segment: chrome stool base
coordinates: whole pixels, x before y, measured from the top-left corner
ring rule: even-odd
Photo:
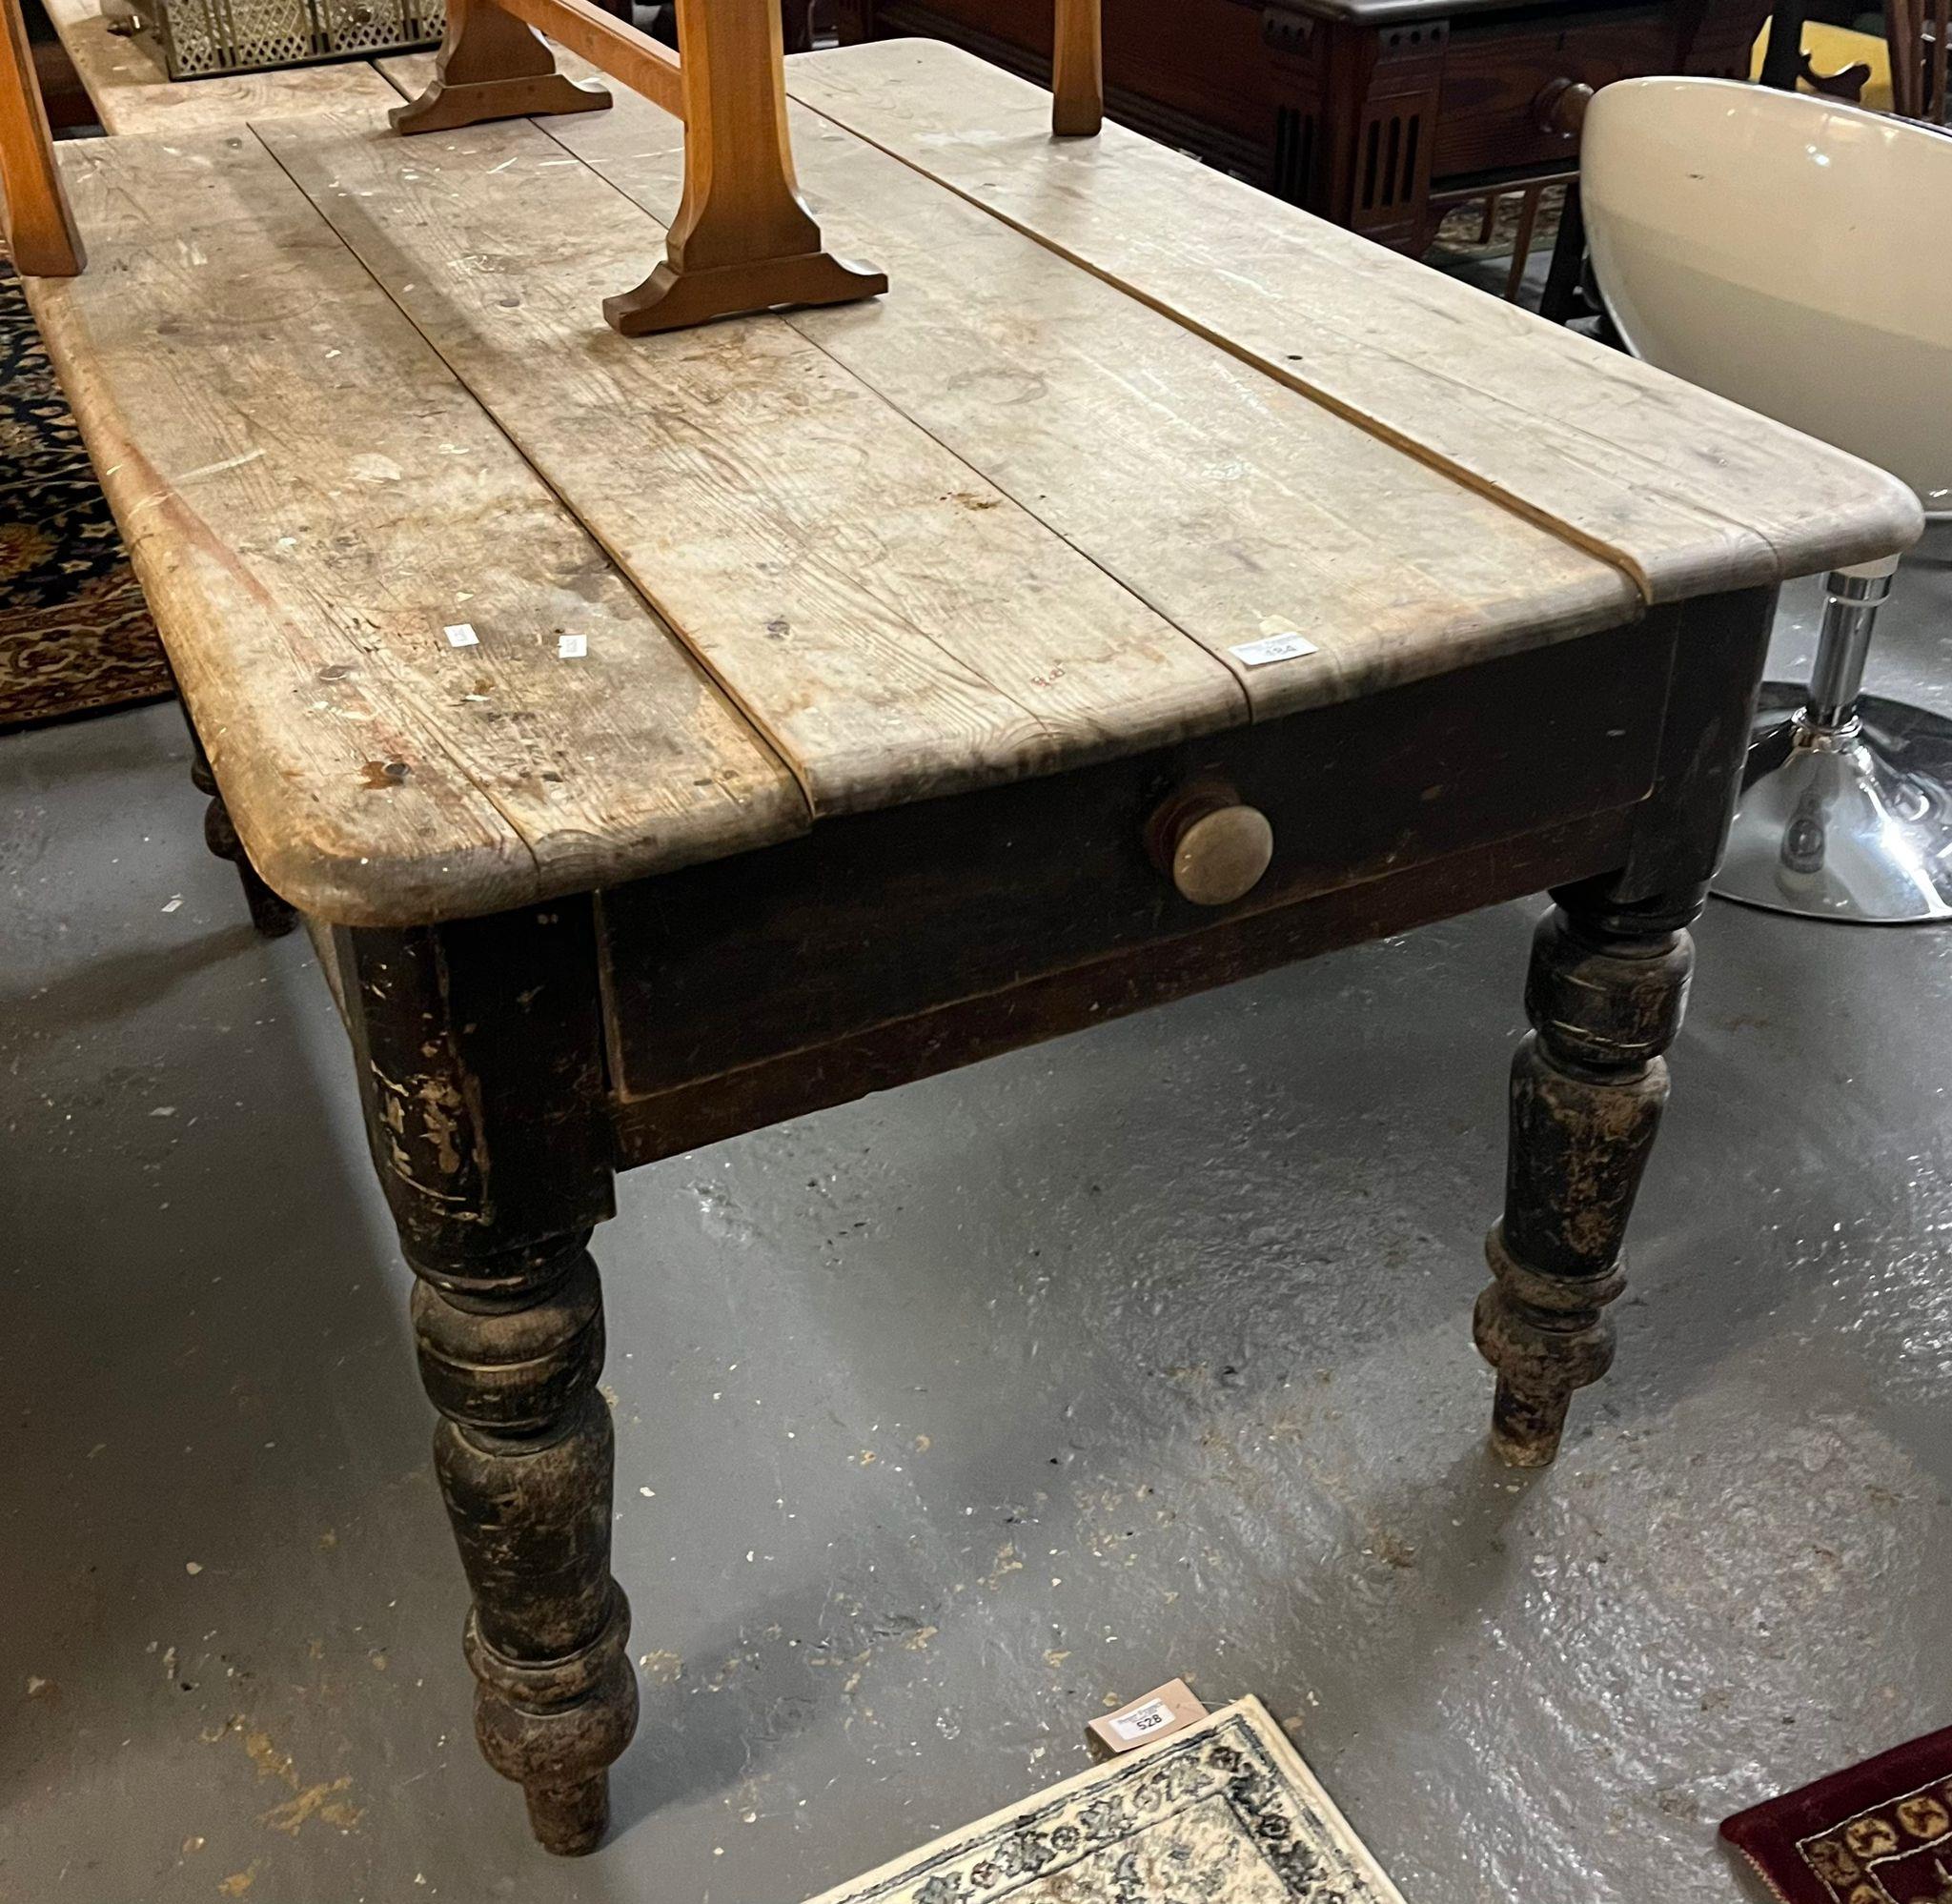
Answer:
[[[1877,696],[1857,697],[1848,719],[1834,730],[1816,726],[1805,718],[1811,690],[1786,682],[1764,686],[1740,797],[1715,893],[1742,903],[1800,916],[1867,923],[1902,923],[1952,919],[1952,720]]]

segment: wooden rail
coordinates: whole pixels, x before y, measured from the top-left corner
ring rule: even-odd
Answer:
[[[539,30],[680,120],[686,119],[682,71],[678,55],[661,43],[642,33],[590,0],[497,0],[503,9]]]
[[[0,227],[17,270],[29,275],[75,275],[83,268],[84,254],[53,153],[51,134],[33,65],[31,50],[18,0],[0,0]]]

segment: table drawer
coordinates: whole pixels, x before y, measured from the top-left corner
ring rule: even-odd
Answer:
[[[626,1102],[683,1104],[668,1130],[639,1133],[637,1159],[701,1142],[697,1085],[978,998],[992,998],[1105,960],[1129,959],[1458,855],[1633,806],[1653,780],[1674,638],[1672,614],[1640,623],[1150,755],[947,800],[819,824],[803,839],[603,893],[600,907],[613,1089]],[[1148,819],[1193,781],[1225,782],[1272,824],[1272,863],[1246,898],[1219,909],[1190,903],[1148,853]],[[1105,1000],[1071,1008],[1080,1023],[1211,982],[1194,979],[1142,997],[1108,977]],[[1071,1027],[1046,1010],[1015,1033],[965,1042],[968,1056]],[[1448,913],[1509,895],[1467,886],[1445,897]],[[1605,867],[1551,868],[1514,891]],[[1302,954],[1266,950],[1224,978]],[[828,1103],[859,1092],[815,1079]]]

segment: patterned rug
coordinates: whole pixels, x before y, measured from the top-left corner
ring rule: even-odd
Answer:
[[[1433,244],[1431,258],[1478,259],[1509,256],[1514,250],[1522,214],[1522,193],[1515,190],[1498,195],[1489,233],[1485,230],[1484,200],[1470,201],[1453,208],[1443,219]],[[1531,254],[1550,253],[1556,235],[1565,195],[1563,186],[1551,186],[1543,192],[1531,240]]]
[[[1720,1826],[1722,1835],[1744,1854],[1784,1904],[1952,1904],[1952,1728],[1923,1737],[1731,1817]]]
[[[1124,1756],[823,1895],[812,1904],[1404,1904],[1398,1894],[1257,1700],[1246,1699],[1225,1709],[1200,1726]]]
[[[167,696],[173,686],[159,641],[71,415],[62,397],[12,269],[0,257],[0,728],[64,718]]]

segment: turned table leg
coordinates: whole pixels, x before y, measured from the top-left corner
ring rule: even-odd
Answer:
[[[408,1259],[419,1278],[412,1309],[423,1383],[443,1418],[435,1438],[436,1467],[473,1595],[463,1646],[478,1683],[476,1720],[480,1748],[494,1769],[523,1786],[533,1831],[543,1847],[562,1854],[587,1852],[601,1839],[607,1817],[607,1767],[628,1745],[637,1718],[637,1691],[626,1650],[630,1610],[608,1570],[614,1450],[609,1412],[596,1387],[604,1346],[597,1268],[578,1234],[493,1268],[494,1293],[458,1289],[438,1266]]]
[[[1604,1309],[1624,1288],[1623,1236],[1669,1090],[1663,1054],[1680,1027],[1694,952],[1687,928],[1698,916],[1728,835],[1776,605],[1773,589],[1753,589],[1696,599],[1648,618],[1649,642],[1669,641],[1667,710],[1652,786],[1637,809],[1625,861],[1616,872],[1554,891],[1556,909],[1537,925],[1524,1002],[1532,1029],[1513,1061],[1506,1205],[1485,1246],[1494,1280],[1475,1306],[1475,1341],[1497,1371],[1492,1448],[1512,1466],[1543,1467],[1556,1454],[1573,1391],[1600,1378],[1613,1361],[1614,1330]]]
[[[1625,1287],[1624,1232],[1669,1091],[1664,1053],[1680,1027],[1694,955],[1686,927],[1701,910],[1701,892],[1623,906],[1581,888],[1567,888],[1535,931],[1525,999],[1531,1029],[1515,1057],[1511,1074],[1509,1155],[1504,1213],[1485,1244],[1494,1281],[1477,1302],[1476,1345],[1497,1371],[1492,1439],[1494,1451],[1511,1466],[1544,1467],[1556,1457],[1573,1390],[1600,1379],[1614,1359],[1614,1329],[1603,1310]]]
[[[483,1754],[496,1771],[522,1784],[536,1838],[555,1853],[587,1853],[600,1840],[607,1817],[607,1770],[633,1734],[639,1697],[627,1652],[629,1608],[610,1573],[613,1427],[597,1385],[605,1347],[598,1270],[586,1247],[593,1225],[611,1213],[611,1179],[589,904],[582,901],[442,928],[352,932],[352,1015],[372,1149],[417,1283],[412,1311],[423,1385],[442,1418],[434,1439],[437,1470],[472,1594],[463,1648],[478,1683],[475,1724]]]
[[[268,886],[253,865],[232,821],[200,740],[193,726],[190,731],[193,751],[191,776],[193,785],[208,798],[204,825],[205,843],[212,854],[234,864],[254,927],[264,937],[279,937],[291,932],[298,919],[295,909]]]

